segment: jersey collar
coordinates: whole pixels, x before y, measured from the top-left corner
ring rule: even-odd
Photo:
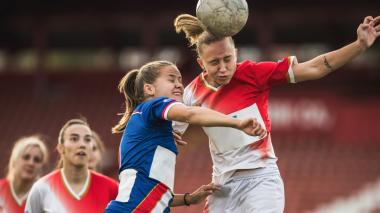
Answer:
[[[80,200],[87,191],[89,186],[90,180],[90,173],[88,169],[87,171],[88,173],[84,184],[83,187],[79,193],[76,193],[71,187],[63,171],[63,169],[60,170],[60,171],[62,179],[66,188],[69,192],[75,199]]]
[[[13,198],[20,207],[25,200],[26,200],[28,193],[27,193],[23,196],[22,197],[18,197],[13,187],[13,185],[11,181],[9,181],[9,185],[11,193]]]
[[[202,72],[200,76],[201,78],[202,83],[203,81],[204,86],[216,92],[217,91],[221,88],[221,86],[217,87],[215,87],[208,83],[204,75],[204,72]]]

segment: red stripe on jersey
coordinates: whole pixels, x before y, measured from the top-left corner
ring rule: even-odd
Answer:
[[[165,116],[165,113],[169,106],[170,106],[175,103],[177,102],[173,102],[169,104],[164,108],[164,110],[162,112],[161,117],[162,115],[162,119],[166,120],[164,116]]]
[[[133,211],[134,212],[149,212],[153,210],[156,205],[161,199],[164,194],[168,191],[168,189],[164,184],[160,183],[158,183],[149,193],[143,200]]]
[[[251,144],[250,147],[253,150],[259,151],[261,154],[261,159],[267,159],[269,156],[270,151],[269,149],[269,145],[270,141],[269,140],[269,136],[267,136],[261,140]]]
[[[23,200],[20,206],[13,195],[12,195],[10,183],[7,179],[3,179],[1,180],[0,181],[0,199],[2,199],[2,202],[0,202],[0,208],[0,212],[21,213],[23,213],[25,208],[26,200],[26,199]],[[5,206],[1,206],[2,204]]]

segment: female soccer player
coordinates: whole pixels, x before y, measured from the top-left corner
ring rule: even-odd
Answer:
[[[24,212],[27,195],[33,184],[39,177],[42,172],[42,167],[46,164],[48,156],[48,151],[42,139],[38,136],[28,136],[20,139],[16,142],[12,150],[11,156],[9,161],[7,177],[1,180],[0,181],[0,212],[22,213]]]
[[[265,132],[257,122],[250,118],[243,120],[232,118],[206,108],[185,106],[182,102],[183,87],[181,75],[176,66],[168,61],[154,61],[143,66],[138,70],[133,70],[122,78],[119,85],[120,92],[124,93],[126,101],[126,110],[123,117],[113,129],[113,133],[123,133],[119,151],[119,176],[120,184],[117,198],[108,205],[106,212],[170,212],[169,206],[188,205],[198,203],[219,188],[211,184],[202,187],[190,194],[173,195],[174,174],[177,151],[172,132],[172,120],[207,126],[226,126],[239,129],[250,135],[264,136]]]
[[[204,211],[209,212],[283,212],[284,206],[284,186],[276,162],[276,157],[272,146],[270,134],[271,125],[268,115],[268,97],[271,87],[275,85],[318,79],[334,71],[348,62],[371,46],[380,34],[380,17],[366,17],[357,30],[357,40],[342,48],[316,57],[303,63],[298,63],[294,56],[285,58],[278,62],[266,62],[258,63],[246,60],[237,64],[235,44],[231,37],[216,37],[204,30],[201,23],[196,17],[184,13],[176,18],[174,23],[177,33],[184,32],[191,45],[195,46],[198,56],[197,62],[204,71],[185,88],[184,103],[189,106],[203,106],[227,114],[233,114],[243,118],[253,116],[261,123],[265,123],[265,127],[268,134],[264,139],[255,140],[245,137],[242,132],[237,133],[233,130],[225,128],[203,128],[210,139],[210,151],[213,163],[213,183],[222,185],[223,196],[210,195]],[[234,140],[233,146],[225,146]]]
[[[32,213],[39,212],[69,213],[98,212],[103,212],[108,202],[116,197],[117,193],[117,185],[116,181],[88,169],[89,157],[92,146],[92,133],[90,127],[84,120],[78,119],[71,119],[63,126],[59,133],[57,149],[60,155],[61,159],[59,164],[60,168],[43,177],[34,184],[28,196],[26,207],[26,212]]]

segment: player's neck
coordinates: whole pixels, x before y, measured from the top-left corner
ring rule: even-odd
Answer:
[[[202,75],[204,76],[204,81],[211,86],[217,89],[218,88],[222,85],[219,84],[213,79],[208,75],[206,74]]]
[[[24,180],[20,178],[14,178],[11,182],[10,180],[10,184],[14,191],[14,192],[18,198],[22,198],[28,193],[30,189],[33,184],[33,180]]]
[[[68,182],[71,184],[81,184],[86,182],[89,172],[87,167],[78,167],[71,165],[66,165],[62,170],[63,174]]]

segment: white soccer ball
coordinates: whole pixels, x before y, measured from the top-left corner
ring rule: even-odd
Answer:
[[[197,18],[206,26],[207,30],[216,36],[223,37],[232,36],[238,33],[245,25],[247,21],[249,12],[248,7],[246,0],[199,0],[197,5],[196,12]]]

